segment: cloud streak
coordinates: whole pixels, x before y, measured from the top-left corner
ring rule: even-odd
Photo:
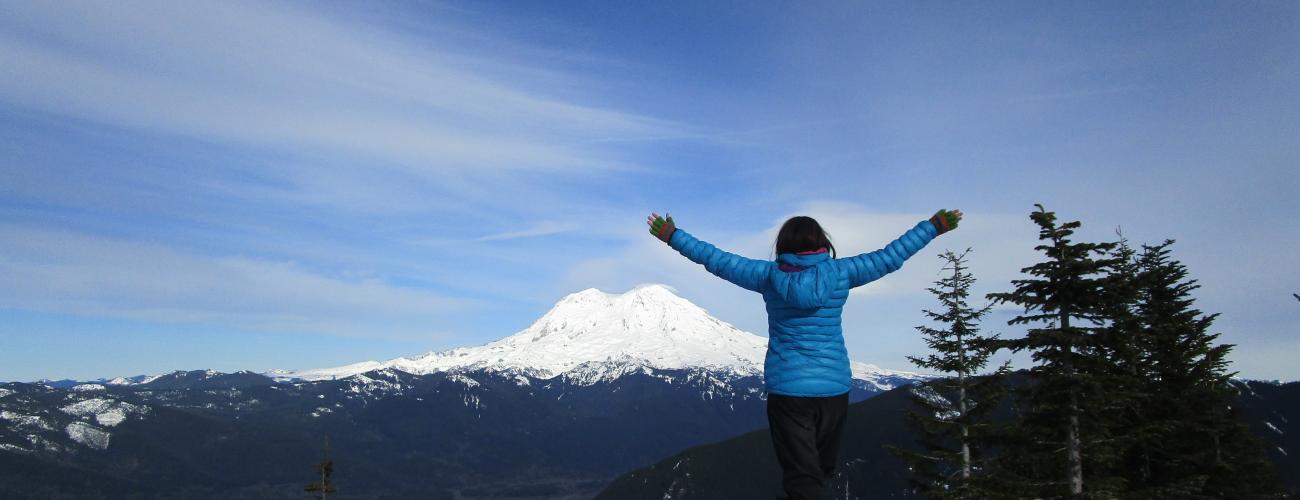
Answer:
[[[426,290],[396,286],[374,280],[336,277],[312,271],[294,263],[233,256],[213,257],[184,252],[162,245],[114,239],[85,234],[0,225],[0,240],[7,243],[0,251],[0,273],[7,277],[0,285],[0,307],[93,316],[104,316],[155,322],[215,324],[233,328],[371,336],[428,334],[437,315],[476,306],[474,301],[438,295]]]
[[[570,223],[562,223],[554,221],[545,221],[531,228],[494,234],[478,238],[479,242],[492,241],[499,241],[553,235],[574,231],[580,227],[576,224]]]
[[[280,4],[229,2],[162,3],[134,2],[103,4],[88,2],[59,5],[23,3],[6,6],[8,20],[0,22],[0,67],[9,68],[0,83],[0,100],[22,107],[134,130],[275,151],[307,159],[331,159],[379,183],[394,177],[424,179],[426,189],[472,193],[484,179],[505,186],[522,186],[523,180],[504,175],[522,173],[571,175],[637,167],[603,141],[653,140],[680,134],[678,124],[560,98],[558,84],[589,85],[570,76],[536,77],[549,71],[536,61],[515,60],[516,74],[501,72],[512,54],[471,54],[449,44],[431,46],[355,23],[349,25]],[[308,172],[272,167],[302,189],[319,188]]]

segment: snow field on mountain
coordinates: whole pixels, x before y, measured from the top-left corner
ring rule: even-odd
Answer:
[[[72,440],[92,448],[100,450],[108,449],[111,437],[111,434],[84,422],[79,421],[75,421],[67,425],[65,431]]]
[[[102,398],[94,398],[77,402],[63,407],[61,411],[70,415],[81,417],[92,417],[100,426],[112,427],[124,422],[129,414],[143,414],[149,411],[148,407]]]
[[[278,380],[316,380],[351,377],[374,370],[393,369],[415,374],[485,369],[548,379],[562,375],[575,380],[597,381],[610,379],[645,369],[702,369],[739,376],[761,375],[768,339],[741,330],[712,316],[665,285],[649,284],[637,287],[623,294],[611,294],[589,289],[568,295],[526,329],[503,339],[480,346],[459,348],[384,361],[367,361],[339,367],[298,371],[275,370],[266,374]],[[887,390],[895,386],[889,378],[920,379],[915,373],[890,371],[865,363],[852,363],[853,377],[881,390]]]

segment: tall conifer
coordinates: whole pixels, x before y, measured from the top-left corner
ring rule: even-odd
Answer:
[[[1004,345],[1016,351],[1028,351],[1035,365],[1028,370],[1029,383],[1019,391],[1016,406],[1020,416],[1018,430],[1000,456],[1000,477],[1017,485],[1019,495],[1051,497],[1084,495],[1106,497],[1118,487],[1109,476],[1108,427],[1091,413],[1107,395],[1102,375],[1109,370],[1098,332],[1107,315],[1105,292],[1106,278],[1115,261],[1106,254],[1114,249],[1115,243],[1074,242],[1071,238],[1081,223],[1077,221],[1058,224],[1055,214],[1036,204],[1038,210],[1029,216],[1039,227],[1040,244],[1034,248],[1043,253],[1045,260],[1020,271],[1028,277],[1012,281],[1014,291],[988,295],[994,301],[1022,306],[1025,313],[1010,320],[1008,324],[1030,326],[1025,337],[1006,341]]]
[[[1100,352],[1110,361],[1102,375],[1110,397],[1104,398],[1105,406],[1094,410],[1112,437],[1108,444],[1115,454],[1109,465],[1109,473],[1118,479],[1118,491],[1134,491],[1150,481],[1153,448],[1164,435],[1158,423],[1151,421],[1149,415],[1152,410],[1151,368],[1148,362],[1149,342],[1138,311],[1141,273],[1135,251],[1121,235],[1111,253],[1114,261],[1105,285],[1105,311],[1107,326],[1099,331]]]
[[[1195,308],[1191,292],[1200,287],[1189,277],[1185,266],[1170,256],[1171,239],[1157,246],[1145,245],[1136,262],[1137,337],[1143,350],[1144,386],[1139,389],[1150,402],[1143,407],[1137,427],[1148,430],[1151,438],[1140,441],[1143,473],[1134,478],[1128,496],[1135,498],[1274,498],[1280,491],[1271,463],[1266,459],[1258,442],[1239,419],[1233,404],[1237,394],[1226,357],[1233,345],[1214,343],[1219,335],[1209,331],[1218,314],[1204,314]]]
[[[991,494],[982,478],[986,472],[986,446],[991,425],[989,415],[1002,391],[1000,376],[1005,370],[1005,366],[987,376],[978,376],[995,350],[996,336],[981,336],[979,324],[992,305],[976,308],[968,303],[970,288],[975,282],[966,265],[967,250],[960,255],[948,250],[939,256],[947,263],[944,270],[950,272],[927,289],[939,299],[942,308],[938,311],[924,310],[925,317],[943,327],[917,326],[932,352],[923,357],[907,357],[914,365],[943,374],[944,378],[927,382],[914,388],[913,399],[916,410],[909,412],[908,419],[922,447],[920,452],[899,452],[913,468],[913,484],[929,498],[958,499],[988,498]]]

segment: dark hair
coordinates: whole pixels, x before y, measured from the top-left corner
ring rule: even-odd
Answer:
[[[805,216],[796,216],[787,220],[782,226],[778,233],[775,245],[776,254],[807,252],[827,248],[835,257],[835,250],[829,236],[815,219]]]

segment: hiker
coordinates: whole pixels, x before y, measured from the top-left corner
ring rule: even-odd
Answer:
[[[740,287],[762,294],[768,314],[769,339],[764,368],[769,427],[777,458],[783,470],[782,487],[790,499],[822,499],[829,479],[834,476],[852,381],[850,365],[841,329],[842,308],[852,287],[864,285],[900,268],[902,264],[936,236],[956,228],[962,216],[961,210],[939,210],[933,217],[920,223],[880,250],[838,260],[829,237],[815,219],[804,216],[792,217],[782,225],[775,243],[776,261],[749,259],[719,249],[677,228],[671,216],[664,218],[652,212],[647,219],[651,233],[694,262],[704,265],[708,271]]]

